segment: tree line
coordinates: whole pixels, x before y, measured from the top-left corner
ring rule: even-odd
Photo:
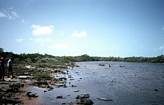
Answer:
[[[29,62],[33,63],[40,62],[44,63],[45,62],[49,62],[53,61],[53,62],[57,61],[62,62],[74,62],[91,61],[113,61],[130,62],[143,62],[160,63],[164,63],[164,55],[160,55],[156,57],[134,57],[136,56],[130,57],[111,57],[113,56],[108,57],[104,57],[90,56],[86,54],[81,55],[77,56],[55,56],[48,54],[30,53],[32,54],[26,53],[28,54],[23,53],[19,54],[16,54],[12,52],[4,52],[2,47],[1,49],[0,47],[0,56],[2,56],[7,59],[8,58],[13,58],[13,61],[16,62],[25,62],[23,63]]]

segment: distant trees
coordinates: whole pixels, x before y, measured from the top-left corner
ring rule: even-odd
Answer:
[[[111,57],[113,56],[108,57],[104,57],[90,56],[86,54],[85,54],[78,56],[55,56],[47,54],[42,54],[36,53],[28,54],[30,53],[26,54],[25,53],[19,54],[15,54],[12,52],[4,52],[2,47],[1,49],[0,47],[0,56],[4,56],[6,58],[13,58],[14,60],[14,62],[23,62],[21,63],[25,62],[32,63],[40,62],[44,63],[53,62],[57,62],[55,61],[66,63],[70,62],[74,62],[91,61],[114,61],[131,62],[143,62],[160,63],[164,63],[164,55],[160,55],[156,57],[134,57],[136,56],[131,57],[127,57],[123,58],[119,57]]]

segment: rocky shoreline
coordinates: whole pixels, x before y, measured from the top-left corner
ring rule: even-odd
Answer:
[[[26,72],[20,73],[15,73],[13,77],[14,78],[5,78],[5,81],[0,81],[0,104],[15,104],[22,105],[37,104],[42,103],[42,100],[37,100],[35,99],[39,97],[37,93],[38,92],[33,92],[27,91],[27,88],[30,86],[35,86],[40,88],[44,88],[44,92],[46,92],[50,91],[54,89],[54,86],[58,88],[63,87],[63,88],[67,88],[67,87],[66,83],[68,78],[71,80],[75,80],[74,79],[69,73],[70,72],[68,71],[73,69],[68,69],[64,70],[60,68],[56,69],[50,68],[46,68],[46,70],[51,72],[51,78],[43,78],[38,80],[34,78],[33,77],[33,73],[36,72],[41,72],[45,71],[45,68],[39,68],[37,71],[33,66],[33,68],[29,65],[25,67],[27,68]],[[93,103],[94,102],[90,99],[89,98],[89,94],[81,94],[76,97],[75,96],[76,101],[63,102],[62,104],[73,104],[92,105]],[[61,99],[65,98],[61,95],[60,95],[55,98],[57,99]],[[58,74],[67,75],[67,77],[62,77],[58,76]],[[78,92],[80,90],[74,90],[74,92]],[[71,87],[76,87],[75,85],[71,85]],[[55,77],[53,76],[56,75]]]
[[[77,62],[76,65],[80,65],[74,68],[70,67],[64,69],[62,68],[38,68],[33,69],[33,67],[27,66],[25,72],[20,73],[15,73],[13,79],[9,78],[5,78],[5,81],[0,81],[0,105],[6,104],[25,105],[85,105],[90,105],[94,104],[99,105],[111,105],[130,104],[134,104],[141,105],[139,104],[150,105],[163,105],[164,101],[163,100],[164,94],[163,83],[164,85],[163,64],[137,63],[111,62]],[[46,71],[51,71],[51,78],[47,78],[37,79],[33,78],[33,73],[38,72],[43,72]]]

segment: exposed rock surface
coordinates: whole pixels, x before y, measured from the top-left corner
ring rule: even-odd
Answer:
[[[93,105],[93,101],[90,99],[89,98],[89,94],[80,94],[82,95],[78,95],[76,98],[76,104],[90,105]]]

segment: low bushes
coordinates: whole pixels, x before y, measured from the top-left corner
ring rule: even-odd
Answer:
[[[38,79],[47,78],[51,78],[50,73],[51,72],[45,71],[43,72],[38,72],[34,74],[34,78]]]

